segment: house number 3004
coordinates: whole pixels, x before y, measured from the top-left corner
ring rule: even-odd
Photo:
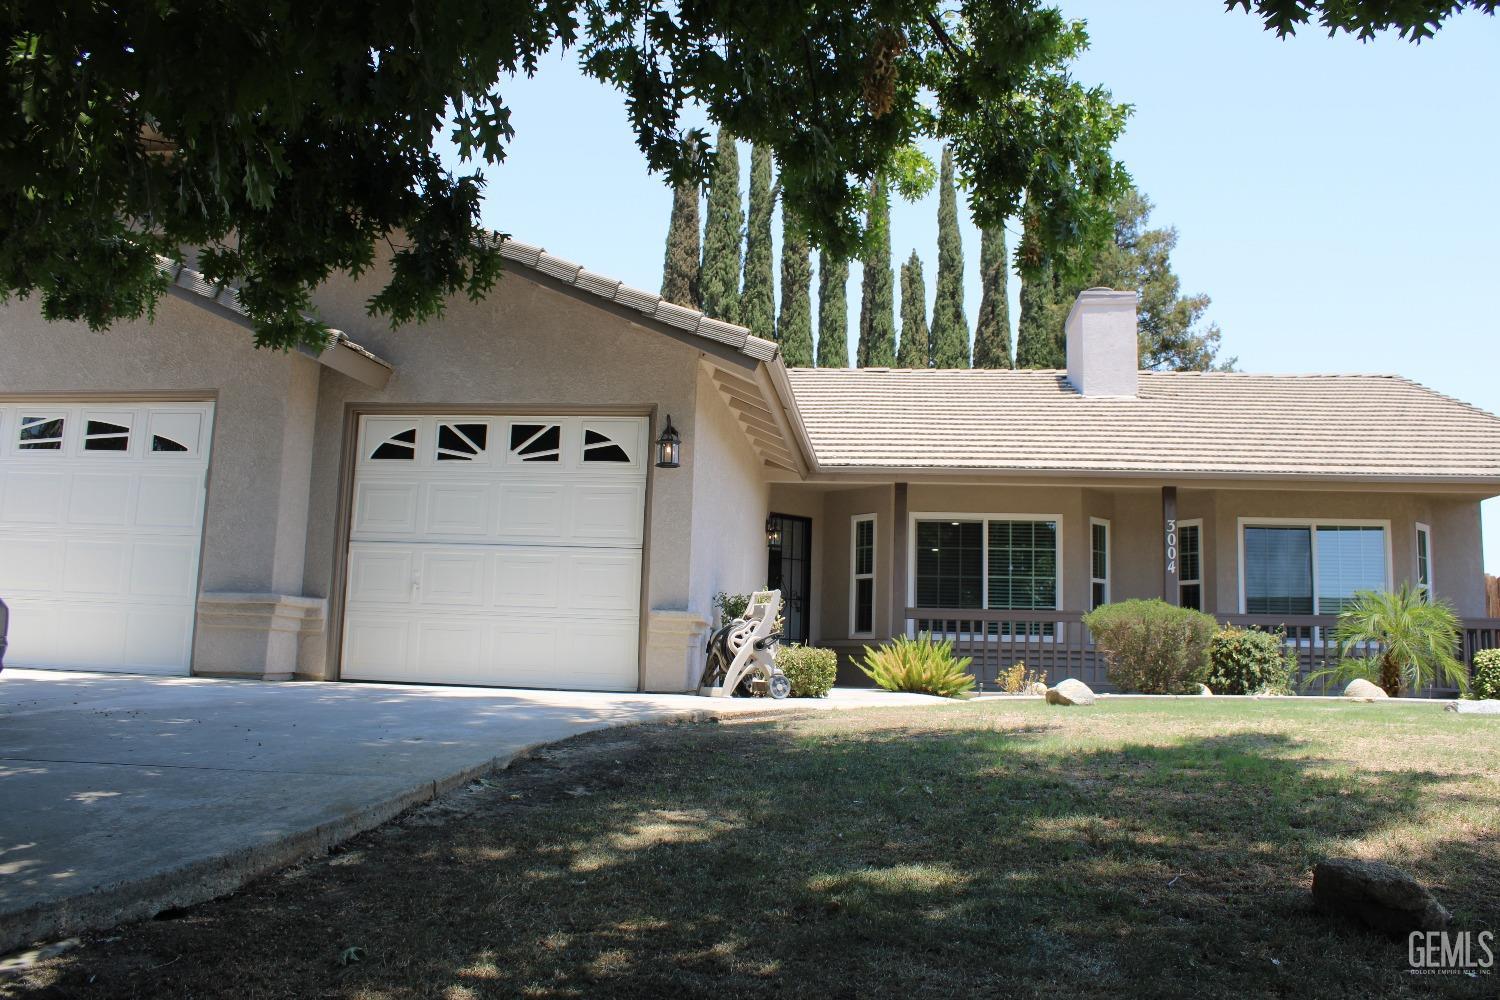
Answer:
[[[1177,569],[1176,563],[1177,557],[1177,519],[1167,519],[1165,536],[1167,569],[1168,573],[1175,573]]]

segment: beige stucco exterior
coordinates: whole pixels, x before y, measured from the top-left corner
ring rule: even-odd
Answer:
[[[1436,591],[1466,617],[1484,615],[1478,491],[1407,484],[1203,482],[1144,479],[1075,481],[1032,475],[1025,483],[932,475],[906,483],[865,471],[858,482],[821,469],[804,448],[802,471],[774,467],[752,446],[753,424],[775,418],[774,388],[750,403],[732,398],[747,385],[771,385],[764,363],[601,300],[538,272],[516,266],[481,303],[456,298],[439,319],[394,331],[365,311],[381,277],[332,282],[315,297],[319,315],[391,365],[390,379],[379,388],[304,354],[257,350],[242,320],[174,294],[161,301],[155,317],[96,334],[77,324],[44,322],[32,302],[14,301],[0,308],[0,397],[171,398],[215,401],[193,654],[194,672],[272,678],[337,678],[353,430],[365,412],[623,413],[650,417],[653,439],[669,414],[685,445],[680,469],[652,469],[647,482],[641,600],[640,686],[647,691],[695,689],[716,592],[746,592],[765,585],[767,552],[763,527],[768,511],[806,517],[812,521],[811,640],[848,652],[903,630],[911,568],[909,527],[913,514],[1045,515],[1062,522],[1062,609],[1086,610],[1090,602],[1089,519],[1111,523],[1111,599],[1162,596],[1162,486],[1178,487],[1178,520],[1203,522],[1203,607],[1223,615],[1240,612],[1239,534],[1241,518],[1388,521],[1393,583],[1412,577],[1416,524],[1431,526]],[[877,519],[874,628],[868,636],[851,635],[850,520],[861,514]]]

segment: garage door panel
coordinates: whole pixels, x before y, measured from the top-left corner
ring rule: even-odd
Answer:
[[[643,418],[452,416],[435,415],[365,417],[355,475],[342,675],[348,678],[620,690],[636,687],[647,424]],[[373,625],[380,630],[378,642],[360,633]]]
[[[85,595],[115,596],[124,590],[126,570],[130,554],[130,543],[124,539],[109,541],[91,541],[76,539],[67,542],[64,551],[63,588],[69,592]]]
[[[186,673],[190,659],[212,413],[212,403],[50,402],[45,406],[0,403],[0,590],[13,608],[8,665]]]
[[[6,476],[6,485],[3,495],[3,504],[0,508],[0,524],[55,524],[60,522],[67,507],[69,476],[65,471],[51,471],[35,472],[13,471]]]
[[[417,533],[417,519],[419,484],[415,481],[377,481],[359,483],[356,489],[354,530],[356,534],[368,536],[411,536]]]
[[[199,525],[202,509],[202,476],[150,476],[141,478],[139,485],[139,498],[135,523],[144,527],[194,529]]]
[[[68,520],[70,524],[125,527],[131,524],[131,495],[136,478],[126,469],[108,474],[74,474],[68,511]]]

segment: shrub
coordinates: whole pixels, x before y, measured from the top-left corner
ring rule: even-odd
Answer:
[[[1209,614],[1170,605],[1160,600],[1132,600],[1103,606],[1085,615],[1083,620],[1109,664],[1109,678],[1123,690],[1155,694],[1194,693],[1208,673],[1208,645],[1219,625]]]
[[[966,671],[972,659],[954,657],[951,639],[935,640],[927,633],[921,633],[916,639],[899,635],[876,651],[865,646],[863,661],[858,668],[882,688],[890,691],[925,693],[948,697],[963,697],[972,691],[976,680]]]
[[[1015,694],[1026,692],[1034,683],[1045,684],[1046,676],[1045,671],[1032,671],[1022,662],[1016,662],[1008,670],[1001,672],[997,679],[1000,686],[1006,693]]]
[[[1340,613],[1335,634],[1339,659],[1336,665],[1314,674],[1309,680],[1329,679],[1341,684],[1360,677],[1379,684],[1391,698],[1417,691],[1444,681],[1465,692],[1469,683],[1467,673],[1456,655],[1460,637],[1460,623],[1450,605],[1430,599],[1424,591],[1405,582],[1396,591],[1360,591]],[[1355,651],[1370,653],[1362,656],[1350,656]]]
[[[834,684],[837,672],[837,656],[832,650],[796,645],[778,647],[776,655],[776,663],[791,682],[790,697],[820,698],[825,696]]]
[[[721,611],[722,622],[726,623],[735,619],[743,617],[751,596],[747,594],[732,594],[721,592],[714,596],[713,605]]]
[[[1210,669],[1205,683],[1217,694],[1292,694],[1297,668],[1295,653],[1285,646],[1285,633],[1225,627],[1213,636],[1208,649]]]
[[[1471,695],[1479,699],[1493,699],[1500,698],[1500,649],[1488,649],[1476,653],[1473,658],[1473,674],[1471,684]]]

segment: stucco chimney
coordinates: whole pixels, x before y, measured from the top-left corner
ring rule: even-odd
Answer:
[[[1137,336],[1137,293],[1133,291],[1117,291],[1106,288],[1092,288],[1081,292],[1070,310],[1065,327],[1068,380],[1079,393],[1086,396],[1136,396],[1138,389],[1139,350]]]

